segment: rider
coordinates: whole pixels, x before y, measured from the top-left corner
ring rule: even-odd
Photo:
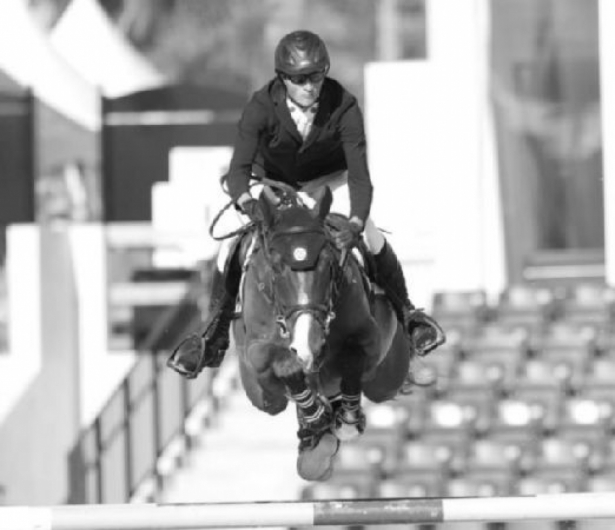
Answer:
[[[350,219],[340,229],[335,242],[341,248],[350,248],[363,236],[368,249],[373,255],[376,281],[390,300],[414,348],[419,355],[424,355],[445,342],[444,333],[434,319],[413,305],[409,299],[402,268],[393,250],[369,217],[373,190],[367,162],[363,117],[356,98],[335,80],[329,77],[330,60],[326,46],[319,36],[309,31],[299,30],[288,34],[281,39],[275,50],[275,77],[252,96],[241,117],[227,180],[230,194],[237,208],[254,222],[262,220],[261,204],[249,193],[249,182],[254,172],[263,174],[269,179],[288,184],[309,194],[317,192],[325,186],[335,189],[347,185],[350,202]],[[232,258],[223,275],[219,271],[215,279],[209,320],[201,337],[193,336],[180,344],[169,360],[168,365],[189,379],[196,376],[202,368],[219,366],[229,345],[229,327],[233,318],[241,273],[238,264]]]

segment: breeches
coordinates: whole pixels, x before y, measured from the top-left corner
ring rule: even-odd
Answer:
[[[312,199],[317,200],[321,197],[326,187],[330,188],[333,194],[333,200],[332,211],[348,215],[350,210],[349,204],[348,183],[348,173],[345,169],[341,171],[335,172],[301,184],[300,191]],[[364,241],[369,251],[373,254],[378,254],[382,249],[386,241],[384,236],[381,231],[377,228],[371,217],[366,220],[363,235]],[[219,270],[223,270],[225,262],[232,244],[232,240],[222,240],[217,262]]]
[[[344,170],[323,176],[311,181],[301,184],[300,191],[317,200],[327,186],[332,190],[334,199],[333,202],[332,210],[349,215],[348,172]],[[383,234],[376,226],[370,216],[366,221],[363,234],[366,245],[369,251],[373,254],[378,254],[385,244],[385,239]]]

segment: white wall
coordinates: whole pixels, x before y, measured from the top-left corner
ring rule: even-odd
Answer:
[[[67,231],[71,247],[78,318],[76,323],[80,361],[80,385],[81,421],[83,426],[93,421],[114,390],[135,363],[136,355],[131,351],[112,351],[109,344],[108,284],[107,263],[107,237],[104,225],[96,224],[72,225]]]
[[[42,366],[42,318],[41,309],[42,301],[41,278],[40,232],[37,227],[29,225],[11,225],[7,230],[6,280],[8,288],[8,332],[9,350],[7,354],[0,356],[0,425],[38,374]]]
[[[433,290],[459,290],[483,288],[494,294],[500,292],[505,282],[502,224],[487,91],[487,0],[428,0],[428,58],[423,61],[405,61],[370,64],[366,70],[366,117],[370,164],[376,191],[372,216],[379,226],[393,231],[390,239],[404,262],[411,294],[418,280],[421,288],[419,304],[426,305]]]

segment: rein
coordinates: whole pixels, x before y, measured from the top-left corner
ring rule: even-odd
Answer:
[[[271,265],[272,261],[269,238],[270,232],[266,226],[250,222],[237,229],[222,235],[215,235],[214,231],[216,226],[226,211],[235,206],[232,199],[221,208],[212,221],[209,228],[209,234],[214,240],[219,241],[241,235],[256,229],[259,239],[263,242],[262,246],[265,258],[272,273],[271,282],[268,294],[263,283],[259,283],[258,288],[274,307],[276,322],[280,329],[281,336],[287,338],[290,334],[287,321],[297,313],[309,313],[318,321],[323,328],[325,336],[329,335],[331,322],[337,317],[334,310],[339,298],[344,278],[344,273],[350,251],[342,250],[339,261],[333,261],[330,265],[331,278],[326,304],[307,303],[297,304],[285,308],[276,295],[275,280],[279,275]],[[266,177],[250,184],[250,188],[260,184],[282,193],[276,197],[280,200],[278,207],[282,208],[295,204],[302,207],[306,206],[298,191],[291,185],[282,182],[270,180]],[[316,231],[320,234],[324,234],[326,238],[325,248],[330,247],[335,255],[336,248],[331,241],[324,220],[316,227],[293,226],[277,234],[282,235],[298,235]],[[254,240],[246,258],[246,263],[254,249]],[[248,265],[244,262],[244,269]]]
[[[343,250],[339,260],[333,260],[330,264],[331,280],[328,288],[327,303],[321,304],[311,302],[294,304],[290,306],[284,305],[276,295],[275,282],[280,276],[271,264],[272,263],[269,233],[262,225],[259,229],[259,235],[263,243],[263,250],[265,258],[272,274],[268,293],[261,289],[272,305],[276,316],[276,322],[280,329],[281,336],[287,338],[290,334],[287,321],[298,313],[307,313],[312,315],[320,324],[323,328],[325,336],[329,335],[331,322],[336,318],[335,307],[338,301],[344,278],[344,271],[349,252]],[[275,234],[278,235],[294,235],[303,234],[315,231],[313,227],[295,226]],[[330,248],[335,255],[335,247],[329,238],[323,222],[316,231],[326,237],[325,246],[320,250],[321,254],[324,248]]]

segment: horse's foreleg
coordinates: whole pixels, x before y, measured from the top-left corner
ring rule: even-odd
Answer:
[[[355,356],[351,355],[346,355],[342,372],[343,374],[340,385],[340,397],[335,412],[335,424],[336,434],[340,440],[349,440],[355,438],[363,433],[365,429],[366,419],[361,406],[362,388],[362,377],[365,365],[366,359],[364,354],[356,355],[355,351]]]
[[[308,384],[301,364],[296,355],[289,351],[283,355],[278,356],[273,363],[273,370],[276,376],[281,380],[288,390],[290,397],[297,405],[300,416],[300,421],[304,427],[316,432],[321,432],[331,427],[332,423],[332,413],[329,406],[324,402],[320,398],[317,394]]]

